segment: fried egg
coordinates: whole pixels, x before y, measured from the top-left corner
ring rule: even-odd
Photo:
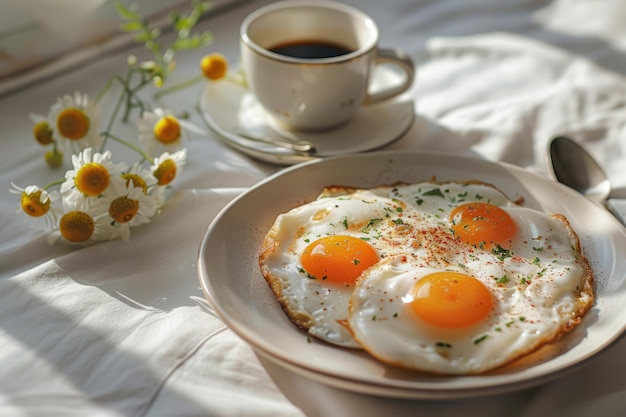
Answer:
[[[355,288],[350,302],[348,323],[354,337],[365,350],[382,361],[400,367],[445,374],[476,374],[501,366],[535,350],[576,326],[593,302],[592,275],[588,262],[582,255],[578,239],[564,216],[549,216],[537,211],[515,205],[498,199],[489,201],[482,198],[478,201],[437,204],[438,217],[407,216],[404,223],[414,228],[421,244],[412,253],[386,259],[365,271]],[[466,185],[467,194],[483,195],[474,185]]]
[[[353,339],[343,323],[347,320],[348,302],[356,281],[366,269],[377,263],[389,253],[397,253],[398,249],[389,246],[379,237],[384,230],[383,219],[390,219],[399,206],[392,199],[381,197],[367,190],[355,191],[345,195],[331,196],[328,190],[318,199],[279,216],[264,241],[260,257],[260,264],[262,272],[284,310],[295,324],[308,331],[311,335],[340,346],[356,348],[360,347]]]
[[[517,205],[492,185],[470,181],[443,183],[428,181],[414,184],[401,184],[364,189],[329,187],[317,199],[279,215],[263,242],[259,258],[262,273],[290,320],[311,335],[338,346],[364,349],[378,359],[395,366],[439,373],[462,374],[483,372],[506,363],[551,341],[578,323],[593,301],[591,269],[581,252],[577,237],[563,216],[552,216]]]

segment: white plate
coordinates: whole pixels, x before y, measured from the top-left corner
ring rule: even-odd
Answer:
[[[413,398],[448,398],[474,396],[519,389],[547,381],[575,368],[616,340],[626,328],[626,235],[624,229],[608,212],[566,187],[528,172],[518,167],[471,158],[426,152],[401,150],[378,152],[327,158],[288,168],[255,186],[230,203],[216,218],[209,228],[200,248],[198,269],[203,290],[217,312],[230,327],[264,356],[293,371],[330,385],[358,392],[394,397]],[[277,303],[259,271],[257,260],[260,243],[278,214],[315,198],[324,186],[331,184],[366,187],[403,181],[412,182],[429,179],[434,176],[441,180],[476,179],[493,183],[512,198],[523,197],[527,206],[549,213],[560,212],[567,216],[580,237],[584,251],[594,268],[597,294],[596,304],[577,328],[557,342],[503,368],[478,376],[449,377],[400,370],[383,364],[363,353],[336,347],[309,338],[289,321]]]
[[[305,140],[313,143],[317,149],[313,156],[297,155],[287,149],[267,144],[258,143],[242,138],[236,142],[228,143],[237,149],[255,158],[278,164],[288,165],[314,158],[369,151],[383,147],[400,138],[410,127],[414,119],[414,107],[412,98],[407,94],[386,102],[362,107],[349,122],[334,129],[318,132],[307,132],[284,130],[272,123],[254,96],[240,85],[226,81],[206,83],[199,100],[199,108],[216,123],[221,130],[271,139],[283,137]],[[399,82],[397,73],[382,67],[373,73],[372,91]]]

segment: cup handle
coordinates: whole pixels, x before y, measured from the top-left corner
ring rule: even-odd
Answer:
[[[364,104],[373,104],[396,96],[408,90],[412,84],[415,74],[415,67],[413,61],[402,51],[398,49],[392,49],[378,48],[375,60],[375,65],[388,64],[394,65],[401,69],[405,74],[404,81],[400,84],[385,89],[374,94],[368,94],[365,99]]]

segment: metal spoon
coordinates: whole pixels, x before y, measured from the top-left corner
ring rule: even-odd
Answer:
[[[206,126],[217,135],[219,139],[226,141],[228,144],[242,146],[240,142],[240,137],[250,141],[262,143],[282,148],[288,149],[298,155],[313,155],[316,151],[315,147],[312,143],[303,140],[288,138],[266,138],[258,137],[243,133],[236,133],[228,131],[219,126],[207,112],[203,111],[197,104],[196,109]]]
[[[604,206],[626,226],[626,199],[611,198],[612,187],[606,173],[594,158],[580,145],[570,138],[560,136],[554,138],[549,145],[550,160],[555,178],[560,182],[579,192],[599,204]]]

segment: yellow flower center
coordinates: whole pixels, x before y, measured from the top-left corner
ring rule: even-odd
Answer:
[[[65,137],[72,140],[79,140],[85,137],[89,130],[90,124],[90,120],[83,110],[76,108],[66,108],[58,115],[57,122],[57,128],[60,134]]]
[[[139,210],[139,201],[131,199],[125,196],[114,199],[109,208],[109,213],[116,223],[127,223],[131,221],[137,214]]]
[[[168,185],[176,178],[177,168],[175,163],[172,159],[168,159],[163,161],[153,173],[154,177],[157,179],[157,185]]]
[[[78,171],[75,178],[75,182],[77,189],[87,196],[97,196],[103,193],[109,185],[110,177],[108,170],[102,165],[98,163],[92,162],[83,165]]]
[[[145,195],[146,194],[147,194],[148,189],[147,184],[144,179],[140,176],[136,174],[132,174],[128,173],[126,174],[122,174],[122,178],[126,181],[126,186],[127,188],[132,181],[133,186],[137,188],[142,188]]]
[[[170,144],[176,142],[180,137],[181,130],[180,125],[176,118],[168,115],[158,120],[154,127],[154,135],[157,140],[165,144]]]
[[[91,216],[86,213],[79,211],[70,211],[63,215],[59,223],[59,230],[62,236],[68,241],[76,243],[84,242],[92,236],[95,230],[95,222]]]
[[[47,145],[51,143],[53,139],[53,134],[52,130],[49,125],[45,120],[40,122],[36,123],[33,129],[33,134],[36,140],[42,145]]]
[[[21,199],[21,207],[24,212],[30,216],[35,217],[40,217],[44,215],[49,211],[50,207],[50,198],[44,203],[41,202],[40,199],[42,191],[38,190],[29,194],[22,192]]]
[[[203,57],[200,62],[200,66],[203,73],[206,78],[210,80],[218,80],[222,78],[226,75],[228,67],[228,63],[226,59],[223,55],[215,53],[216,54],[210,54]]]

